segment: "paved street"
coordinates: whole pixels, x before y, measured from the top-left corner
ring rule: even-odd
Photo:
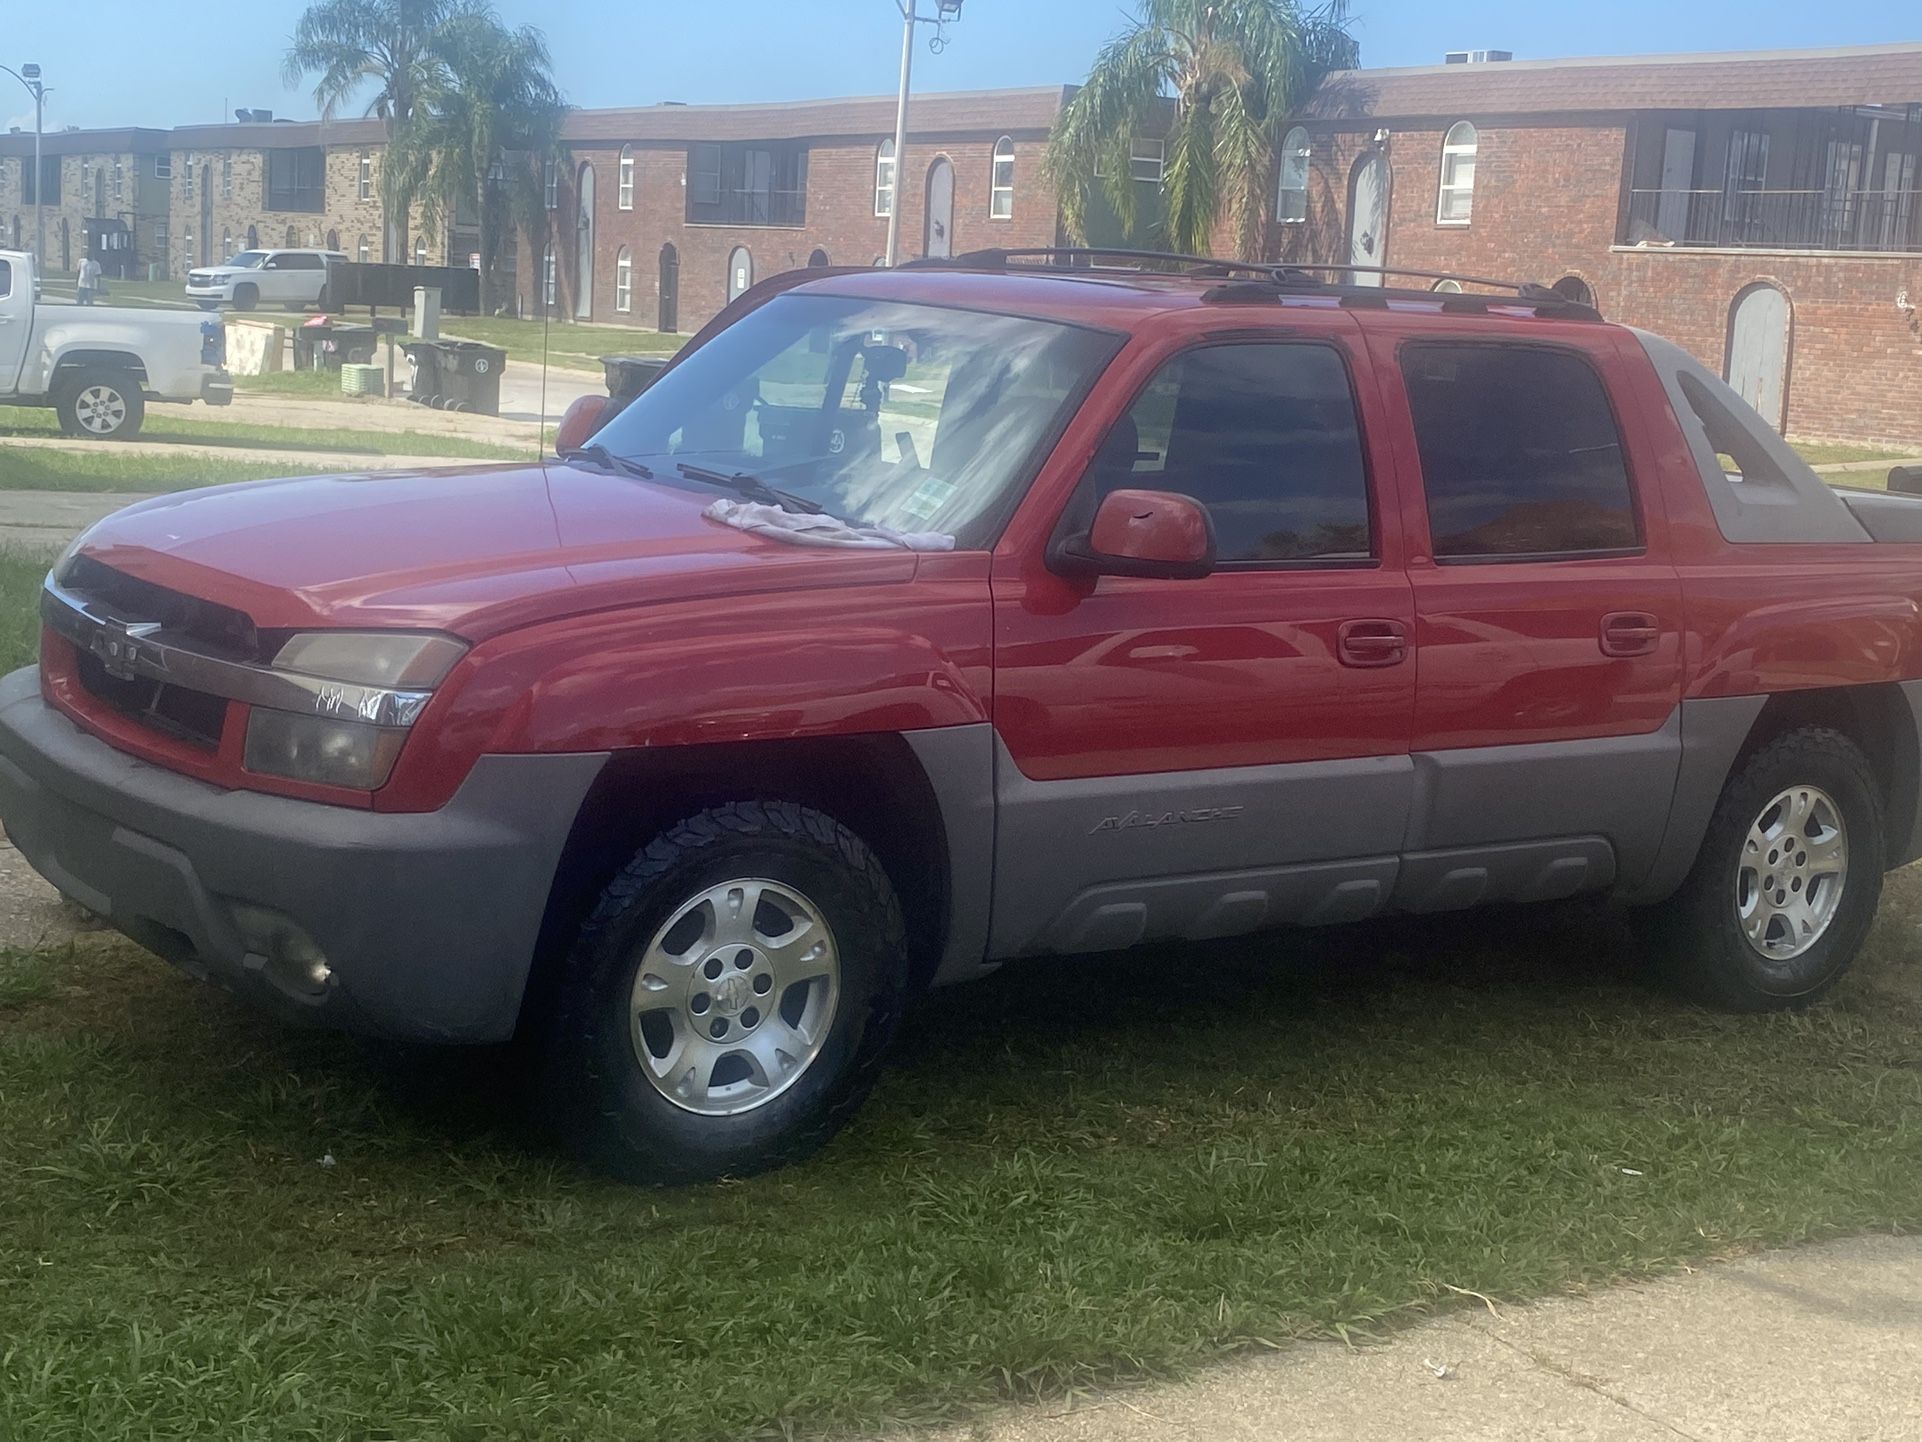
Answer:
[[[1922,1435],[1922,1239],[1858,1239],[1755,1257],[1640,1286],[1625,1286],[1520,1308],[1474,1306],[1363,1349],[1311,1342],[1231,1363],[1184,1384],[1097,1395],[1075,1404],[1014,1410],[971,1427],[897,1437],[897,1442],[1421,1442],[1424,1438],[1483,1442],[1643,1442],[1655,1438],[1804,1442],[1814,1439],[1913,1439]]]

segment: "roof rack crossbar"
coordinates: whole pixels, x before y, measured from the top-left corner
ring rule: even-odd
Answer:
[[[1136,263],[1122,268],[1137,269],[1146,264],[1189,267],[1201,274],[1271,276],[1276,268],[1273,264],[1237,261],[1182,253],[1120,247],[1035,247],[1031,248],[993,248],[977,250],[952,257],[924,257],[905,263],[905,268],[1005,269],[1010,261],[1045,260],[1070,263],[1058,268],[1095,269],[1097,259]]]

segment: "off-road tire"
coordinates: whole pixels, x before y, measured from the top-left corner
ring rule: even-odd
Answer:
[[[909,967],[905,928],[895,892],[881,864],[862,840],[831,817],[795,803],[753,800],[713,807],[691,816],[656,836],[607,886],[572,949],[557,984],[544,1050],[544,1098],[556,1122],[586,1164],[626,1181],[680,1184],[755,1173],[797,1161],[826,1144],[861,1105],[877,1079],[906,996]],[[714,886],[742,877],[763,877],[805,892],[825,916],[839,955],[839,1000],[819,1051],[787,1089],[742,1114],[696,1115],[671,1102],[640,1067],[629,1008],[637,971],[650,940],[688,899]]]
[[[1879,905],[1886,852],[1879,792],[1871,765],[1853,740],[1833,729],[1809,727],[1787,732],[1754,751],[1727,781],[1688,879],[1670,900],[1637,915],[1658,978],[1706,1005],[1739,1012],[1759,1012],[1807,1007],[1840,981],[1864,941]],[[1807,951],[1786,960],[1771,960],[1749,942],[1737,913],[1738,879],[1746,838],[1774,797],[1799,786],[1817,787],[1832,798],[1842,817],[1848,861],[1834,915]]]
[[[138,379],[125,371],[104,368],[80,371],[60,377],[52,397],[59,429],[67,436],[95,440],[126,440],[138,435],[144,422],[145,399]],[[83,408],[87,415],[97,417],[101,414],[97,403],[104,398],[113,398],[119,418],[111,429],[101,430],[97,418],[91,425],[83,419]]]

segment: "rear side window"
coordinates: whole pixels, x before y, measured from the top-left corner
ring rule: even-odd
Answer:
[[[1103,443],[1092,466],[1096,499],[1125,486],[1179,492],[1202,502],[1214,522],[1220,563],[1335,562],[1368,560],[1372,554],[1366,471],[1354,398],[1342,356],[1326,344],[1274,343],[1212,345],[1185,353],[1166,364]]]
[[[1568,352],[1533,346],[1420,343],[1403,348],[1402,367],[1416,432],[1435,558],[1462,561],[1578,556],[1640,549],[1641,541],[1621,439],[1601,381],[1588,363]]]
[[[10,262],[0,259],[0,299],[10,298],[12,291],[12,266]]]

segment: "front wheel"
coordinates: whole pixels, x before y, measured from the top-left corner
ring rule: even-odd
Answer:
[[[144,421],[144,396],[138,383],[123,372],[106,370],[83,372],[60,385],[54,401],[57,420],[65,435],[86,439],[129,439],[138,433]]]
[[[549,1088],[563,1125],[588,1163],[629,1181],[680,1183],[744,1175],[798,1160],[830,1139],[871,1090],[900,1011],[908,973],[904,925],[894,890],[874,855],[855,834],[820,812],[789,803],[751,800],[702,811],[656,837],[608,886],[568,960],[556,1000],[548,1057]]]
[[[1877,787],[1869,762],[1852,739],[1827,728],[1804,728],[1786,733],[1757,750],[1731,777],[1715,810],[1694,867],[1679,892],[1645,920],[1666,977],[1700,1001],[1737,1011],[1752,1012],[1806,1006],[1831,988],[1847,970],[1865,938],[1879,903],[1886,851]]]

